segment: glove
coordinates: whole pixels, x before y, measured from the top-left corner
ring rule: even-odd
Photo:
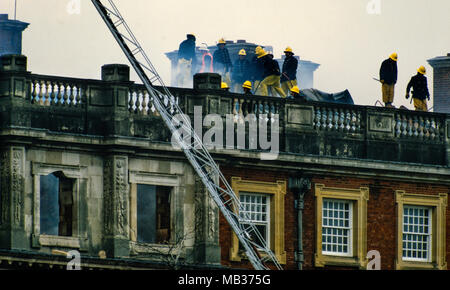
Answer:
[[[380,80],[381,83],[384,84],[384,80]]]

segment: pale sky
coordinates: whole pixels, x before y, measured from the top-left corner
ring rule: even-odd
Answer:
[[[176,50],[187,33],[194,33],[197,37],[197,44],[205,42],[212,46],[219,38],[224,37],[229,40],[245,39],[249,42],[273,46],[276,57],[280,57],[286,46],[291,46],[302,59],[320,63],[320,67],[315,74],[315,88],[328,92],[338,92],[348,88],[357,105],[374,105],[377,100],[381,100],[381,87],[372,77],[378,78],[380,63],[393,52],[399,53],[399,81],[396,87],[395,106],[403,105],[414,109],[405,98],[406,85],[421,64],[428,70],[429,88],[432,93],[432,68],[427,64],[428,59],[450,53],[450,0],[291,0],[225,0],[188,0],[115,0],[116,4],[166,84],[170,84],[170,62],[163,53]],[[23,53],[28,57],[29,71],[40,74],[100,79],[100,66],[109,63],[129,63],[95,9],[90,0],[80,0],[80,14],[70,14],[67,9],[69,3],[77,0],[18,0],[17,19],[31,24],[23,36]],[[14,14],[14,0],[0,0],[0,13]],[[371,1],[380,3],[381,14],[368,14],[367,6]],[[133,72],[132,81],[141,82]]]

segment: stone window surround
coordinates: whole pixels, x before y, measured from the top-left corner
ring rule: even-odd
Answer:
[[[271,197],[270,206],[271,206],[270,213],[271,214],[270,221],[270,228],[271,248],[280,264],[286,264],[285,237],[284,221],[285,209],[284,204],[287,187],[286,180],[277,180],[277,182],[267,182],[243,180],[239,177],[231,177],[231,186],[238,199],[239,197],[239,192],[257,193],[262,194],[267,194]],[[231,231],[232,236],[231,239],[232,241],[230,249],[230,260],[233,261],[239,262],[246,258],[240,255],[239,254],[239,241],[235,233]]]
[[[316,210],[316,242],[315,267],[323,267],[326,265],[358,267],[360,269],[365,269],[367,265],[367,203],[369,199],[369,188],[365,187],[361,187],[358,189],[351,189],[326,187],[322,184],[315,184]],[[334,256],[322,254],[322,207],[324,198],[329,199],[341,199],[348,200],[353,202],[353,253],[352,257]]]
[[[446,209],[448,201],[448,194],[441,193],[436,195],[428,195],[407,193],[402,190],[397,190],[395,193],[397,208],[397,240],[396,263],[395,261],[396,270],[417,269],[433,269],[446,270],[447,268],[446,255]],[[403,223],[403,209],[404,205],[421,206],[430,207],[432,210],[432,229],[431,262],[405,261],[402,258],[403,244],[402,245]]]
[[[180,247],[173,247],[173,245],[141,243],[137,241],[137,184],[144,184],[149,185],[173,187],[170,207],[171,211],[171,233],[174,233],[175,223],[175,209],[178,207],[180,195],[180,188],[182,185],[182,176],[177,174],[166,174],[149,172],[133,171],[129,170],[130,196],[130,248],[132,253],[136,255],[143,254],[180,254]],[[171,239],[174,237],[171,234]]]
[[[79,166],[48,164],[32,162],[33,194],[33,236],[32,241],[33,247],[38,247],[43,246],[71,248],[80,249],[82,244],[81,240],[87,233],[80,233],[80,219],[82,218],[80,214],[80,180],[83,179],[88,180],[88,178],[82,178],[87,175],[84,172],[88,167]],[[40,233],[40,177],[44,176],[60,171],[68,178],[75,180],[73,194],[74,205],[77,218],[75,226],[73,228],[73,236],[71,237],[45,235]],[[88,186],[87,181],[85,184],[87,190]]]

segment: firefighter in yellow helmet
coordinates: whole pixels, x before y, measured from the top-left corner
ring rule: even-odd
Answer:
[[[221,85],[221,89],[227,92],[229,91],[229,87],[227,83],[226,82],[222,82]]]
[[[382,93],[383,101],[386,107],[393,107],[394,95],[395,84],[397,83],[398,72],[397,65],[398,56],[397,53],[392,53],[389,58],[384,61],[383,62],[380,69],[380,81],[382,84]]]
[[[291,47],[287,47],[285,51],[284,50],[285,56],[284,62],[282,68],[282,73],[280,81],[281,82],[281,86],[286,95],[289,93],[290,89],[297,85],[297,75],[298,61],[296,57],[294,57],[294,53]]]
[[[263,78],[263,74],[264,68],[263,63],[260,58],[257,57],[263,53],[263,49],[260,45],[255,48],[255,53],[253,57],[250,62],[250,76],[249,78],[252,83],[253,81],[253,85],[255,92],[259,87],[259,85]]]
[[[243,82],[244,82],[250,78],[249,75],[250,64],[248,60],[247,59],[247,54],[245,49],[241,49],[238,54],[238,59],[234,62],[231,75],[232,84],[233,92],[237,93],[241,91],[241,87]]]
[[[214,71],[222,76],[222,78],[225,82],[230,83],[231,83],[231,78],[230,73],[232,69],[232,64],[228,49],[226,47],[226,42],[223,38],[219,40],[217,45],[218,49],[214,52],[213,57],[213,61]]]
[[[425,77],[426,71],[425,67],[421,66],[417,71],[417,75],[413,76],[407,86],[406,99],[410,98],[410,89],[413,88],[413,93],[412,97],[414,102],[414,106],[416,111],[428,111],[427,100],[430,101],[430,94],[428,88],[427,82],[427,78]]]
[[[300,90],[299,90],[298,86],[295,86],[291,88],[290,91],[290,96],[291,98],[298,99],[300,94]]]
[[[242,86],[244,93],[244,95],[253,95],[252,90],[252,83],[249,81],[245,81],[243,85]]]
[[[263,75],[263,79],[259,85],[256,93],[257,95],[268,96],[268,91],[269,87],[281,97],[286,99],[286,95],[281,88],[280,82],[280,78],[281,74],[278,62],[274,60],[272,55],[262,50],[259,54],[258,58],[262,61],[264,68]]]

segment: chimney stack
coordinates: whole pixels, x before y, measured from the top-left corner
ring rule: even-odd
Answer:
[[[22,21],[12,20],[8,19],[8,14],[0,14],[0,57],[3,55],[10,55],[8,54],[18,55],[22,54],[22,32],[28,27],[29,23],[21,22]]]
[[[433,68],[433,86],[434,94],[433,98],[434,106],[434,112],[443,113],[450,113],[450,52],[446,56],[442,56],[438,57],[428,60],[428,62]]]

